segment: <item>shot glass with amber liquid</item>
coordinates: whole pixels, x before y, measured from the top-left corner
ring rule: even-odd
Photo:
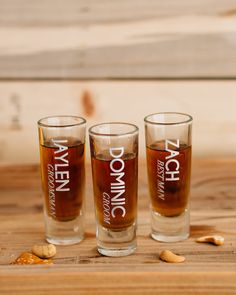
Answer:
[[[79,242],[84,238],[83,217],[83,205],[85,182],[85,134],[86,122],[83,118],[71,116],[57,116],[44,118],[38,121],[38,127],[39,135],[42,185],[44,197],[44,210],[46,233],[46,237],[47,241],[54,244],[63,245],[74,244]]]
[[[163,242],[177,242],[188,238],[190,229],[190,212],[189,201],[191,173],[192,141],[192,118],[190,115],[178,113],[158,113],[147,116],[144,120],[145,124],[146,151],[148,179],[151,204],[151,222],[152,230],[151,235],[153,239]]]
[[[136,249],[137,202],[138,165],[138,129],[135,125],[124,123],[103,123],[105,124],[95,125],[89,129],[91,158],[93,179],[95,210],[97,225],[97,246],[100,253],[107,256],[124,256],[133,253]]]

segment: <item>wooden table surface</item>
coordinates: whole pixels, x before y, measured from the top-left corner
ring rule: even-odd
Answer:
[[[38,165],[18,166],[0,166],[0,294],[48,294],[87,294],[204,294],[236,294],[236,159],[226,159],[195,159],[193,165],[192,194],[191,236],[187,241],[170,244],[158,243],[150,238],[150,223],[148,205],[149,200],[147,186],[145,162],[140,163],[139,190],[139,209],[138,248],[136,253],[130,256],[119,258],[110,258],[99,255],[96,250],[95,229],[92,195],[91,177],[90,166],[87,166],[87,188],[86,238],[81,244],[70,246],[57,246],[58,252],[55,258],[53,266],[21,266],[9,265],[21,252],[29,251],[33,245],[44,241],[44,225],[43,221],[41,187]],[[164,249],[169,249],[185,256],[187,261],[182,264],[166,264],[158,259],[158,255]],[[225,236],[225,245],[219,247],[206,244],[196,244],[195,239],[201,235],[218,234]]]

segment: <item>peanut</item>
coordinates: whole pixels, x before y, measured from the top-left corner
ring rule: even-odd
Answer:
[[[56,247],[52,244],[46,244],[44,245],[34,245],[32,249],[32,253],[33,253],[39,257],[42,258],[51,258],[56,255]]]
[[[168,250],[163,250],[165,251],[162,251],[159,257],[161,260],[169,263],[180,263],[185,261],[185,257],[178,255],[177,255],[172,252]]]
[[[201,243],[211,243],[215,245],[219,246],[224,244],[224,238],[222,236],[218,236],[217,235],[213,236],[204,236],[197,239],[196,242]]]

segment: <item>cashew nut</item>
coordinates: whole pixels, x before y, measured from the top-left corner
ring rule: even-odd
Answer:
[[[200,243],[211,243],[215,245],[219,246],[224,244],[224,238],[221,236],[204,236],[199,238],[195,241],[197,242]]]
[[[165,251],[162,251],[159,257],[161,260],[169,263],[180,263],[185,261],[185,257],[178,255],[177,255],[172,252],[168,250],[163,250]]]
[[[33,253],[39,257],[42,258],[51,258],[56,255],[56,247],[52,244],[47,244],[45,245],[34,245],[32,249],[32,253]]]

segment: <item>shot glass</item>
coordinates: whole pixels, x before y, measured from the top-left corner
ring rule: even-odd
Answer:
[[[40,149],[41,169],[42,185],[44,196],[44,210],[46,233],[46,240],[52,244],[63,245],[75,244],[81,241],[84,237],[83,220],[83,204],[85,181],[85,134],[86,122],[83,118],[72,116],[56,116],[44,118],[38,121],[38,125]]]
[[[153,239],[163,242],[176,242],[189,238],[190,220],[190,211],[189,202],[191,171],[192,137],[192,123],[193,119],[190,115],[179,113],[159,113],[149,115],[144,119],[145,123],[146,152],[149,189],[151,200],[151,224],[152,228],[151,235]]]
[[[137,207],[138,159],[138,128],[134,125],[126,123],[105,123],[93,126],[89,129],[91,157],[92,167],[95,211],[97,226],[97,232],[96,230],[98,252],[106,256],[125,256],[133,253],[136,249],[136,229]]]

